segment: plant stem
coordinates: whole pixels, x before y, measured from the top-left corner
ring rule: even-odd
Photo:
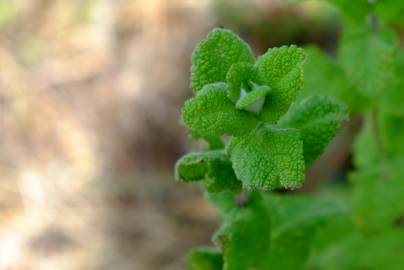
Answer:
[[[374,10],[374,8],[376,0],[368,0],[368,1],[372,6],[372,10],[369,15],[368,19],[368,23],[369,27],[372,32],[376,32],[378,28],[378,20]]]
[[[387,178],[388,174],[385,167],[386,166],[387,156],[386,151],[384,147],[380,132],[379,120],[378,118],[379,114],[377,108],[373,108],[370,113],[370,121],[372,134],[374,143],[380,162],[381,170],[381,174],[383,178]]]
[[[372,32],[376,32],[378,28],[378,21],[376,16],[373,12],[370,14],[369,21],[369,26]]]
[[[248,205],[249,197],[249,193],[245,190],[243,190],[236,198],[236,205],[240,208],[246,207]]]
[[[382,141],[380,134],[379,124],[378,119],[378,111],[375,107],[371,110],[370,119],[371,126],[373,138],[376,148],[376,149],[381,160],[384,160],[386,156]]]

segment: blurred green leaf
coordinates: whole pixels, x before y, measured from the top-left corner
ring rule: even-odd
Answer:
[[[339,58],[344,69],[348,77],[355,85],[362,94],[376,100],[394,85],[396,78],[394,75],[395,65],[394,59],[395,53],[396,38],[392,32],[387,31],[369,32],[368,30],[360,28],[354,28],[344,33],[339,50]]]
[[[404,215],[404,174],[399,173],[400,169],[396,166],[404,166],[404,161],[397,161],[380,165],[371,169],[366,169],[355,172],[351,176],[354,185],[353,202],[353,211],[355,222],[359,229],[369,233],[382,232],[390,228],[400,217]]]
[[[316,233],[325,223],[330,218],[343,214],[346,211],[341,206],[332,202],[318,198],[306,196],[287,196],[267,195],[265,198],[266,204],[270,212],[271,222],[271,245],[265,256],[261,259],[259,264],[256,269],[263,270],[271,269],[278,270],[301,269],[309,255],[311,248],[311,244],[315,237]]]
[[[394,270],[401,270],[404,263],[404,231],[396,229],[398,230],[388,230],[378,235],[367,237],[357,233],[353,233],[340,241],[336,242],[327,249],[322,252],[315,255],[306,269],[317,270],[321,270],[325,269],[330,270],[356,270],[360,269],[375,270],[385,269]]]
[[[347,104],[351,113],[357,113],[362,111],[365,109],[369,102],[348,79],[345,73],[336,60],[326,54],[316,47],[309,47],[305,49],[308,55],[305,64],[303,65],[304,71],[304,78],[305,80],[304,87],[299,99],[302,99],[311,94],[318,94],[334,98],[341,101],[346,104]]]

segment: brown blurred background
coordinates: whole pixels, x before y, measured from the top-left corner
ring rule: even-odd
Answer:
[[[31,269],[35,270],[62,269],[112,269],[116,270],[181,269],[183,256],[190,247],[198,245],[209,245],[210,236],[217,226],[215,214],[202,197],[200,189],[195,185],[179,185],[174,182],[172,168],[176,159],[185,152],[201,146],[187,142],[185,129],[179,122],[180,105],[192,94],[188,87],[190,56],[195,44],[215,25],[232,29],[249,41],[257,55],[272,46],[291,43],[299,44],[316,43],[331,52],[335,47],[340,27],[336,11],[313,0],[292,6],[285,0],[72,0],[0,0],[0,269]],[[340,135],[328,151],[339,148],[339,160],[333,160],[334,168],[326,167],[331,163],[324,158],[311,170],[308,188],[319,179],[329,177],[323,172],[332,173],[345,164],[349,154],[339,145],[348,145],[353,136],[347,131],[345,135]]]

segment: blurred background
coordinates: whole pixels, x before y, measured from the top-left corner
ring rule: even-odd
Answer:
[[[213,26],[223,26],[236,32],[248,41],[257,55],[274,46],[293,43],[300,45],[315,43],[331,54],[335,51],[341,27],[338,15],[334,9],[319,1],[307,1],[292,5],[285,0],[31,0],[0,0],[0,269],[32,269],[36,270],[61,269],[140,269],[182,269],[182,257],[190,247],[209,244],[211,235],[217,227],[216,214],[205,201],[197,185],[179,185],[173,179],[173,166],[177,158],[191,149],[197,149],[201,144],[187,142],[185,129],[179,121],[180,106],[191,94],[188,85],[190,56],[195,45]],[[302,192],[314,192],[323,179],[336,178],[350,167],[349,147],[361,120],[355,120],[346,125],[323,156],[308,172],[308,181]]]

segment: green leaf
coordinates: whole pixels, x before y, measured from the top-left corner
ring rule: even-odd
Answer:
[[[316,47],[310,47],[305,49],[308,55],[306,61],[304,64],[304,87],[300,99],[304,98],[311,94],[318,94],[334,98],[348,105],[350,112],[355,113],[362,111],[366,108],[369,102],[349,80],[344,72],[336,60],[327,55],[318,48]]]
[[[175,177],[177,181],[189,182],[194,181],[198,181],[204,179],[204,178],[208,171],[208,164],[211,160],[216,159],[221,157],[221,153],[214,151],[209,152],[195,153],[190,153],[184,156],[177,161],[175,165]]]
[[[270,87],[266,86],[260,86],[256,85],[255,89],[250,92],[245,93],[247,92],[242,91],[241,93],[241,97],[239,99],[236,104],[236,108],[239,109],[243,109],[253,113],[257,114],[260,112],[265,101],[265,97],[270,91]]]
[[[235,137],[231,138],[226,150],[230,156],[237,178],[241,180],[245,188],[252,189],[260,189],[267,190],[281,187],[293,189],[300,187],[303,183],[305,176],[305,167],[303,155],[303,145],[298,130],[294,129],[282,129],[263,125],[253,130],[250,134],[240,137]]]
[[[223,256],[220,251],[215,249],[209,248],[193,248],[187,255],[185,259],[186,270],[223,270]]]
[[[361,130],[357,136],[354,142],[353,147],[353,151],[354,165],[358,168],[362,168],[373,165],[379,162],[379,157],[375,146],[374,139],[372,132],[372,128],[370,122],[366,121]]]
[[[343,21],[346,27],[351,27],[357,25],[365,25],[367,22],[367,16],[371,11],[373,7],[369,4],[369,0],[327,0],[335,6],[340,10]]]
[[[398,79],[396,83],[392,88],[392,89],[382,96],[382,99],[380,105],[381,109],[383,113],[398,117],[404,117],[404,106],[403,108],[404,100],[404,95],[403,91],[404,87],[404,79],[402,75],[404,72],[404,51],[400,50],[397,54],[395,61],[396,65],[395,74]]]
[[[300,131],[303,142],[304,155],[306,164],[310,164],[323,152],[325,148],[338,131],[342,120],[347,117],[347,112],[346,108],[342,103],[327,97],[321,97],[316,95],[312,95],[298,103],[295,103],[285,115],[280,119],[278,123],[280,127],[287,127],[299,129]]]
[[[197,46],[192,56],[191,77],[191,89],[196,93],[208,84],[218,82],[225,82],[227,72],[233,64],[243,62],[254,63],[254,57],[251,50],[248,45],[235,34],[228,30],[216,28],[209,33],[206,39],[202,40]]]
[[[242,183],[236,177],[232,168],[230,160],[224,159],[226,160],[216,160],[210,163],[209,171],[203,183],[205,188],[208,192],[215,193],[225,191],[240,192],[242,188]]]
[[[241,88],[247,89],[248,85],[251,80],[255,80],[256,74],[256,69],[252,63],[240,62],[241,63],[236,63],[232,65],[228,72],[226,76],[226,80],[228,84],[228,96],[233,102],[237,102],[240,97]]]
[[[270,241],[270,222],[268,212],[262,201],[261,196],[258,192],[254,192],[249,195],[247,206],[236,209],[239,211],[233,211],[233,215],[227,217],[220,229],[214,235],[213,240],[222,250],[224,257],[224,270],[238,270],[255,269],[254,267],[262,255],[269,249]]]
[[[403,22],[403,17],[402,15],[404,11],[404,3],[403,1],[391,0],[377,0],[379,1],[375,1],[375,10],[378,18],[382,21],[389,23],[391,23],[398,26],[402,26]]]
[[[236,200],[237,202],[236,196],[238,195],[233,192],[228,191],[224,191],[224,192],[217,193],[213,193],[205,192],[204,194],[208,201],[215,207],[218,212],[219,216],[222,220],[226,220],[230,218],[234,213],[234,212],[239,210],[236,206]]]
[[[325,223],[329,218],[343,214],[346,210],[341,206],[323,199],[305,196],[287,196],[265,195],[266,204],[270,212],[271,222],[271,241],[270,248],[262,258],[256,269],[261,270],[278,270],[301,269],[309,254],[312,241],[314,240],[316,233]]]
[[[354,145],[354,164],[359,168],[365,168],[370,166],[374,166],[384,161],[384,159],[390,159],[402,156],[404,153],[404,140],[402,139],[404,136],[404,117],[400,117],[392,116],[388,113],[380,111],[377,118],[373,120],[368,117],[362,129],[356,139]],[[377,135],[373,130],[373,126],[372,121],[375,121],[378,128]],[[376,147],[378,142],[381,147]]]
[[[207,143],[210,150],[224,149],[224,144],[220,136],[208,134],[203,134],[203,133],[192,130],[190,130],[187,137],[191,140],[197,140],[202,139]]]
[[[220,192],[225,190],[229,190],[237,192],[241,190],[241,183],[235,176],[231,163],[223,150],[213,150],[201,152],[191,153],[186,155],[177,161],[175,168],[176,180],[186,182],[203,180],[205,188],[210,192]]]
[[[331,218],[327,221],[325,225],[318,230],[312,244],[313,252],[320,252],[325,249],[333,245],[337,242],[342,240],[348,235],[356,231],[356,227],[352,220],[351,213],[347,211],[347,213],[342,214],[338,216]],[[309,266],[311,260],[309,258]]]
[[[265,270],[269,269],[278,270],[301,269],[311,250],[311,243],[315,240],[316,232],[324,226],[329,219],[341,216],[346,213],[346,209],[341,205],[324,199],[306,196],[282,196],[270,194],[260,194],[255,192],[250,194],[246,207],[237,207],[235,203],[235,195],[230,193],[209,194],[209,198],[219,210],[224,221],[222,226],[213,239],[223,248],[225,264],[228,268],[223,269],[250,269]],[[262,196],[264,201],[260,198]]]
[[[340,241],[336,242],[328,248],[320,253],[316,254],[311,261],[307,269],[319,270],[323,269],[332,270],[338,270],[342,269],[347,270],[355,270],[359,269],[376,270],[384,269],[395,270],[401,270],[404,263],[404,234],[402,230],[388,230],[380,234],[369,237],[356,233],[349,235]]]
[[[353,202],[354,218],[356,224],[360,230],[370,233],[381,232],[392,226],[398,219],[404,215],[404,169],[403,171],[404,160],[398,159],[386,164],[382,164],[376,167],[371,167],[371,169],[360,170],[351,175],[351,179],[354,184]]]
[[[253,114],[244,111],[236,110],[234,103],[226,96],[226,85],[223,83],[207,84],[196,96],[185,102],[184,106],[182,109],[182,119],[187,126],[192,129],[202,133],[216,135],[222,135],[224,134],[237,136],[247,133],[256,126],[258,121]]]
[[[362,94],[375,100],[379,98],[385,92],[394,84],[396,79],[394,75],[395,69],[394,64],[396,37],[390,32],[385,31],[375,32],[370,32],[365,29],[356,29],[346,32],[342,39],[342,43],[339,52],[339,56],[342,64],[348,76]]]
[[[266,99],[262,110],[260,114],[261,119],[267,122],[274,123],[286,112],[291,104],[296,98],[300,91],[303,85],[303,72],[302,65],[305,59],[305,55],[304,50],[296,46],[292,45],[290,46],[283,46],[279,48],[273,48],[268,50],[265,54],[258,58],[256,65],[258,72],[258,76],[262,84],[270,86],[271,90]]]
[[[404,80],[394,87],[384,95],[380,98],[382,98],[380,105],[384,113],[389,114],[393,116],[400,117],[404,117],[404,106],[403,108],[404,100],[404,96],[403,92],[404,86]]]
[[[404,156],[404,116],[399,117],[393,116],[388,115],[380,113],[379,119],[380,125],[379,123],[381,140],[386,152],[389,157],[395,157]]]

